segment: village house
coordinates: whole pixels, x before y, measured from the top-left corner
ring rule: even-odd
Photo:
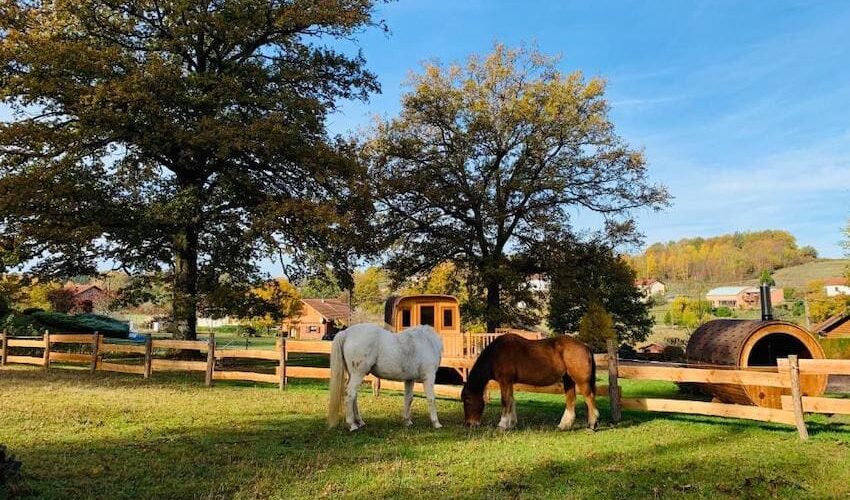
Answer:
[[[530,287],[533,292],[540,293],[547,293],[551,285],[547,277],[541,274],[535,274],[529,277],[528,283]]]
[[[848,311],[844,311],[835,315],[812,327],[812,331],[819,335],[832,339],[833,338],[850,338],[850,314]]]
[[[348,324],[351,312],[349,304],[343,301],[335,299],[301,299],[302,308],[299,316],[286,319],[283,325],[283,331],[289,334],[291,338],[302,340],[331,340],[340,329],[340,325]]]
[[[83,285],[68,281],[63,288],[71,293],[70,299],[74,310],[86,312],[91,312],[94,308],[95,304],[107,298],[107,292],[103,290],[100,286],[93,284],[89,284]]]
[[[651,343],[641,347],[637,349],[641,354],[650,355],[660,355],[664,353],[665,346],[658,343]]]
[[[726,307],[738,309],[750,309],[760,307],[760,292],[758,287],[744,286],[725,286],[712,289],[706,295],[706,300],[712,304],[712,307]],[[784,302],[784,292],[782,288],[771,288],[771,303],[774,305]]]
[[[848,286],[847,278],[828,278],[824,280],[824,289],[827,296],[832,297],[840,295],[850,295],[850,286]]]
[[[644,302],[649,300],[653,296],[666,294],[667,290],[666,284],[659,280],[650,278],[645,279],[639,279],[635,281],[635,287],[643,294]]]

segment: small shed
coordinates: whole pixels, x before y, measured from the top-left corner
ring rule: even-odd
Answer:
[[[315,299],[302,299],[301,314],[295,318],[287,319],[283,326],[284,331],[289,333],[290,337],[302,340],[328,340],[333,338],[339,329],[338,324],[348,324],[350,316],[350,305],[342,300],[317,298]]]
[[[410,327],[420,325],[431,325],[442,335],[457,335],[461,333],[459,303],[456,297],[448,295],[424,294],[400,297],[392,296],[385,302],[385,322],[393,331],[398,332]]]
[[[826,338],[850,338],[850,313],[847,311],[843,311],[812,327],[813,332]]]

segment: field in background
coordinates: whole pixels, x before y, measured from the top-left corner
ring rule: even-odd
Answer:
[[[798,292],[804,291],[808,282],[843,276],[845,270],[850,263],[850,259],[818,259],[818,260],[803,264],[777,270],[773,275],[777,287],[792,287]],[[758,285],[758,279],[750,279],[737,282],[730,281],[718,282],[700,282],[693,280],[680,281],[670,280],[664,282],[668,285],[668,294],[677,295],[685,295],[693,297],[702,296],[712,288],[720,286],[753,286]]]
[[[414,402],[414,427],[400,426],[401,396],[387,391],[376,400],[364,389],[360,405],[368,426],[356,434],[324,428],[325,384],[318,382],[296,382],[286,391],[244,383],[221,383],[212,388],[203,387],[202,375],[162,374],[147,382],[131,376],[54,370],[45,376],[38,368],[0,368],[0,422],[0,440],[24,462],[24,477],[13,493],[32,498],[239,498],[390,497],[442,498],[454,496],[499,498],[576,497],[619,498],[642,497],[766,497],[770,496],[845,497],[850,495],[850,419],[810,418],[811,441],[803,444],[789,427],[703,417],[625,412],[622,424],[609,429],[607,407],[603,406],[603,429],[593,434],[581,429],[564,433],[553,430],[563,410],[563,397],[520,393],[518,405],[520,429],[506,433],[494,429],[499,410],[492,403],[485,416],[486,428],[470,430],[462,426],[462,408],[458,401],[438,400],[444,430],[430,430],[422,398]],[[625,396],[674,397],[675,386],[668,382],[623,381]],[[580,405],[579,424],[586,418]]]
[[[811,281],[816,280],[821,280],[832,277],[842,277],[846,268],[850,263],[849,259],[823,259],[812,262],[779,270],[774,273],[774,278],[778,286],[783,287],[792,287],[799,291],[805,290],[806,284]]]

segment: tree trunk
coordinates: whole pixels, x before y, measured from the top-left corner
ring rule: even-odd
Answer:
[[[186,340],[197,340],[197,292],[198,270],[198,228],[192,224],[182,227],[174,236],[174,271],[173,294],[173,319],[175,326],[175,337]]]
[[[492,333],[501,326],[501,313],[500,290],[500,284],[496,281],[490,281],[487,286],[487,303],[485,315],[486,318],[487,332]]]

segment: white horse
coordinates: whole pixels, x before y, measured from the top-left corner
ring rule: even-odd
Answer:
[[[365,376],[370,373],[382,379],[405,381],[405,391],[403,419],[405,425],[412,425],[410,409],[413,398],[414,382],[423,382],[430,413],[430,419],[434,428],[442,428],[437,416],[434,391],[436,373],[440,364],[443,345],[440,337],[431,326],[416,326],[397,334],[390,332],[375,324],[358,324],[350,327],[338,333],[333,341],[330,359],[331,373],[328,424],[333,428],[339,421],[344,401],[346,422],[351,432],[365,426],[357,404],[357,392]],[[347,388],[344,392],[346,372],[348,376]]]

